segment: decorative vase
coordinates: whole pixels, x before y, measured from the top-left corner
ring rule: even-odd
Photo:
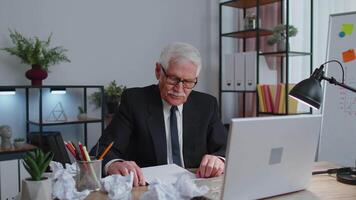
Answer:
[[[42,69],[42,66],[37,64],[33,64],[31,69],[26,72],[26,77],[31,80],[31,84],[34,86],[41,86],[42,84],[42,80],[44,80],[48,75],[47,71]]]
[[[285,39],[280,41],[277,43],[277,51],[282,52],[286,51],[286,40]],[[289,47],[289,43],[288,46],[288,51],[290,48]]]
[[[109,114],[113,114],[117,112],[118,111],[119,103],[117,102],[107,102],[107,106],[108,112]]]
[[[87,114],[85,113],[80,113],[77,115],[77,119],[81,121],[84,121],[88,119]]]
[[[24,146],[25,142],[26,141],[15,141],[14,144],[15,149],[20,149]]]
[[[37,181],[27,180],[29,179],[22,180],[21,200],[48,200],[52,199],[52,183],[50,178],[44,178],[43,180]]]

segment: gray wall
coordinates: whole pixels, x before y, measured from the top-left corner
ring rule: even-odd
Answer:
[[[59,1],[47,0],[1,0],[0,5],[0,47],[11,46],[8,29],[15,29],[26,36],[38,36],[43,39],[53,32],[52,46],[61,45],[68,49],[68,56],[72,62],[52,66],[48,77],[43,83],[47,85],[86,84],[106,85],[114,79],[119,84],[123,84],[129,87],[143,86],[155,83],[154,72],[155,63],[158,59],[162,47],[173,41],[182,41],[190,43],[197,47],[201,52],[204,67],[200,75],[196,89],[218,96],[218,1],[212,0],[172,0],[128,1],[108,0],[104,1],[86,0],[63,0]],[[0,51],[0,85],[27,85],[31,82],[25,78],[24,74],[30,67],[21,63],[19,59],[2,51]],[[12,99],[16,97],[7,97],[9,103],[15,110],[9,115],[0,117],[0,124],[7,124],[13,127],[15,136],[22,136],[25,125],[18,120],[23,106],[17,106]],[[98,127],[90,128],[93,143],[98,137]],[[70,114],[77,106],[73,106],[64,108]],[[0,112],[7,112],[7,107],[0,105]],[[72,131],[79,132],[75,128],[66,135],[73,135]],[[46,110],[50,111],[53,106],[52,102]],[[64,100],[60,101],[64,104],[70,104]],[[80,135],[73,138],[80,139]],[[49,114],[45,112],[44,117]]]
[[[194,44],[201,52],[204,66],[196,89],[218,96],[218,0],[140,0],[136,1],[112,0],[99,1],[91,0],[0,0],[0,48],[10,46],[10,42],[8,29],[15,29],[27,36],[38,36],[43,39],[53,32],[52,44],[56,46],[61,45],[69,50],[68,55],[72,62],[51,67],[49,76],[43,83],[47,85],[70,84],[93,84],[106,85],[113,80],[128,87],[143,86],[157,82],[154,77],[154,67],[163,46],[174,41],[182,41]],[[25,136],[24,91],[20,90],[15,96],[0,97],[0,125],[7,124],[12,127],[14,137]],[[20,63],[18,59],[0,51],[0,85],[27,85],[31,83],[23,75],[30,67]],[[61,102],[68,115],[75,115],[76,106],[81,104],[72,99],[81,99],[80,94],[75,93],[73,97],[65,96],[51,97],[47,91],[44,95],[46,99],[44,118],[57,102]],[[0,173],[0,185],[5,187],[1,187],[1,199],[14,197],[18,192],[18,185],[16,181],[10,182],[6,181],[6,176]],[[82,140],[82,127],[64,126],[57,126],[52,128],[61,131],[65,140]],[[100,128],[99,124],[89,125],[89,146],[93,145],[99,136]],[[3,161],[0,170],[10,168]],[[16,171],[17,163],[9,161]],[[89,109],[91,113],[98,114],[97,110]]]
[[[8,28],[15,29],[27,36],[37,35],[44,38],[53,32],[53,45],[62,45],[69,50],[68,55],[73,62],[51,67],[49,77],[45,80],[44,84],[107,84],[112,80],[117,80],[118,83],[130,86],[141,86],[157,82],[154,78],[154,65],[159,55],[161,48],[172,41],[182,41],[191,43],[201,51],[203,62],[205,68],[201,75],[197,89],[217,94],[217,88],[218,70],[217,65],[218,47],[216,42],[218,37],[217,1],[195,0],[179,0],[121,1],[109,0],[105,1],[83,0],[74,1],[70,0],[55,1],[35,0],[26,1],[14,0],[1,0],[0,5],[0,47],[9,46]],[[2,52],[0,56],[0,84],[26,84],[30,82],[24,78],[24,72],[30,67],[20,64],[19,60]]]

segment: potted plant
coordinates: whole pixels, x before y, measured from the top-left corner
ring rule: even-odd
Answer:
[[[118,108],[121,98],[122,93],[126,88],[126,86],[121,85],[117,85],[115,80],[111,82],[110,83],[105,89],[104,87],[104,97],[107,108],[108,113],[111,114],[116,112]],[[95,92],[90,96],[90,100],[97,108],[101,106],[101,93],[99,92]]]
[[[66,57],[65,53],[67,50],[60,46],[49,48],[51,41],[52,34],[44,41],[40,40],[38,37],[28,38],[25,37],[15,30],[16,31],[9,30],[11,40],[15,47],[9,47],[1,49],[7,52],[12,55],[19,57],[23,63],[27,64],[32,66],[32,68],[26,72],[26,77],[31,80],[32,85],[42,85],[42,80],[48,76],[48,70],[50,66],[57,64],[61,62],[70,62],[70,60]]]
[[[87,115],[83,108],[80,106],[78,106],[78,110],[79,112],[77,116],[78,121],[79,120],[83,120],[81,121],[86,120],[87,120]]]
[[[14,144],[15,148],[20,149],[18,148],[22,148],[22,147],[25,143],[26,142],[25,138],[15,138],[14,140]]]
[[[280,24],[273,28],[273,33],[271,37],[269,39],[268,37],[267,43],[270,45],[278,44],[277,48],[279,49],[277,50],[283,51],[285,50],[286,44],[287,30],[288,32],[288,37],[295,37],[298,32],[297,28],[292,25],[287,26],[287,25]]]
[[[52,188],[51,181],[48,177],[43,177],[43,174],[52,160],[54,155],[51,151],[47,153],[45,155],[41,149],[37,149],[33,152],[28,152],[23,159],[23,164],[28,173],[30,174],[31,178],[29,178],[22,180],[22,184],[21,199],[24,200],[46,200],[51,199]]]

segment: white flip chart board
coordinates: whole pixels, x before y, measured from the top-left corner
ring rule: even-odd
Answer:
[[[347,166],[354,166],[356,158],[356,93],[350,91],[338,86],[332,85],[328,83],[324,83],[325,89],[323,108],[323,118],[319,151],[318,160],[323,161],[329,161]],[[330,16],[329,23],[327,60],[335,59],[340,61],[344,67],[345,71],[345,84],[350,86],[356,88],[356,12],[349,13],[335,14]],[[336,80],[341,81],[342,73],[341,67],[336,63],[331,63],[327,65],[327,71],[326,76],[329,77],[333,76]]]

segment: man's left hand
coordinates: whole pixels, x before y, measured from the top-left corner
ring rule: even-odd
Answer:
[[[217,156],[213,155],[211,155],[205,154],[201,162],[200,166],[196,173],[196,176],[199,178],[206,178],[215,177],[219,176],[224,173],[225,164],[224,161]]]

